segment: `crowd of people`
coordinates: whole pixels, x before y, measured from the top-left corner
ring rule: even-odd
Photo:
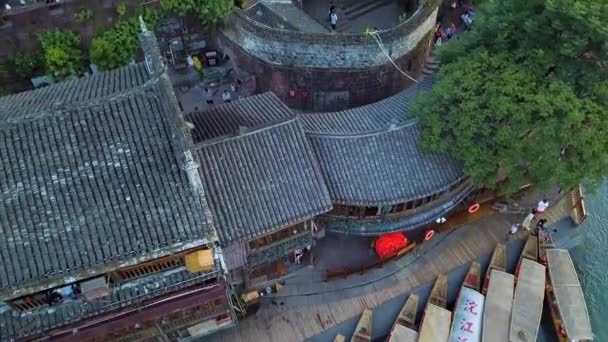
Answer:
[[[440,46],[444,41],[449,40],[456,35],[457,27],[454,22],[451,22],[450,25],[444,28],[441,25],[441,23],[437,23],[434,34],[434,42],[436,46]],[[475,13],[472,9],[468,9],[460,16],[463,29],[468,31],[471,27]]]
[[[547,220],[543,217],[545,212],[549,206],[549,202],[546,198],[539,201],[535,209],[532,209],[524,219],[521,224],[512,224],[507,234],[506,239],[507,241],[516,234],[520,227],[528,231],[532,231],[532,223],[536,218],[536,223],[534,228],[533,235],[539,235],[540,232],[545,232],[545,239],[551,239],[551,234],[556,231],[555,229],[551,230],[546,227]]]

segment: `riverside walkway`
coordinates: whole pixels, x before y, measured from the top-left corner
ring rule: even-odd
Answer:
[[[360,315],[364,308],[374,308],[391,299],[434,280],[438,274],[444,273],[492,252],[497,242],[504,242],[508,227],[513,223],[520,223],[526,214],[509,212],[523,212],[527,208],[534,207],[541,195],[532,191],[520,200],[507,202],[510,210],[504,213],[488,210],[491,204],[484,205],[480,212],[485,212],[484,216],[473,222],[467,223],[435,236],[431,243],[426,244],[421,253],[411,253],[378,269],[372,270],[361,275],[352,275],[346,278],[324,282],[318,272],[310,268],[287,280],[281,292],[272,298],[266,298],[257,313],[242,320],[236,328],[210,337],[210,341],[281,341],[303,341],[354,317]],[[571,215],[573,204],[573,197],[569,193],[550,196],[554,201],[544,215],[550,225]],[[524,238],[528,233],[520,230],[518,238]]]

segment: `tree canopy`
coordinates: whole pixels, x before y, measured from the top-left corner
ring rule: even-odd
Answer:
[[[53,74],[56,78],[60,80],[75,76],[82,70],[82,54],[80,48],[80,37],[72,31],[61,31],[57,30],[41,33],[37,36],[42,46],[44,53],[44,58],[47,71]]]
[[[209,23],[213,24],[217,23],[227,15],[233,9],[233,0],[160,0],[160,6],[163,11],[175,12],[181,15],[192,14]]]
[[[431,93],[421,96],[415,104],[423,131],[422,146],[429,150],[446,152],[463,161],[464,171],[476,185],[512,191],[527,183],[543,186],[556,184],[566,189],[582,182],[598,184],[608,173],[608,2],[604,0],[485,0],[477,12],[472,30],[438,49],[438,56],[442,65],[437,82]],[[504,182],[497,183],[498,173],[508,176]]]

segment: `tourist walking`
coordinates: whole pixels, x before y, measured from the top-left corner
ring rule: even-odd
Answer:
[[[537,223],[535,227],[535,235],[538,235],[540,232],[541,231],[545,229],[544,225],[546,224],[547,220],[545,219],[540,219]]]
[[[227,91],[229,90],[224,90],[223,95],[222,93],[222,98],[225,103],[230,103],[231,101],[231,96],[229,92]]]
[[[512,224],[506,236],[506,241],[509,241],[511,237],[515,235],[517,233],[518,229],[518,225],[514,224]]]
[[[549,205],[549,203],[547,199],[542,199],[538,204],[536,208],[536,215],[540,216],[541,215],[545,212]]]
[[[209,105],[213,105],[213,93],[209,88],[205,88],[203,94],[206,100],[206,103]]]
[[[532,220],[535,216],[535,210],[531,210],[531,212],[526,216],[521,225],[525,230],[530,231],[531,229],[531,224]]]
[[[336,28],[337,20],[338,18],[336,14],[332,12],[330,15],[330,22],[333,30],[337,29]]]

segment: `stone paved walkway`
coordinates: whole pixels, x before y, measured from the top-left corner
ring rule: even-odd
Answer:
[[[431,281],[440,273],[445,273],[480,256],[491,253],[497,243],[505,241],[506,232],[510,224],[522,222],[524,214],[494,214],[493,215],[442,234],[436,235],[434,247],[428,246],[421,256],[408,255],[379,269],[367,273],[325,283],[318,278],[302,276],[287,282],[280,294],[273,299],[278,305],[263,305],[256,314],[241,321],[235,329],[210,337],[210,341],[302,341],[340,323],[360,314],[365,307],[373,308],[399,295]],[[545,215],[551,224],[569,215],[572,205],[570,196],[564,196],[562,200],[552,205]],[[509,206],[527,207],[537,203],[537,198],[543,197],[547,194],[533,193],[517,201],[510,201]],[[528,233],[522,230],[519,237],[523,237]]]

